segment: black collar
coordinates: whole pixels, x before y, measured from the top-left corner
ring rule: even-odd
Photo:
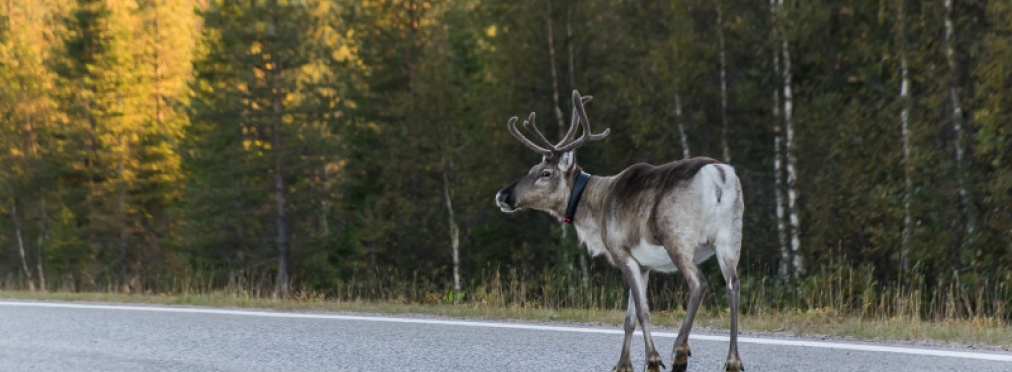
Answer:
[[[566,223],[572,223],[573,218],[575,215],[577,207],[583,192],[591,176],[581,170],[574,183],[569,202],[563,221]]]

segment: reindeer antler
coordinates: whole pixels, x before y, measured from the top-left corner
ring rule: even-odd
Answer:
[[[524,128],[529,132],[535,135],[535,140],[541,143],[541,146],[545,147],[549,149],[554,149],[554,147],[551,143],[537,127],[535,123],[535,114],[533,111],[529,116],[528,120],[525,120],[523,124]]]
[[[592,134],[583,104],[592,100],[593,96],[580,96],[577,90],[573,90],[573,102],[574,106],[571,124],[566,134],[558,144],[552,145],[537,127],[535,121],[535,113],[531,113],[528,119],[524,121],[523,125],[526,130],[533,134],[535,139],[539,144],[522,135],[516,127],[517,116],[512,117],[508,122],[508,128],[511,134],[527,147],[545,156],[549,156],[570,151],[581,146],[590,141],[595,141],[605,138],[610,132],[610,128],[598,134]],[[582,124],[583,134],[578,138],[574,140],[578,121]]]
[[[550,156],[553,154],[552,150],[546,149],[539,146],[531,141],[525,137],[517,130],[516,126],[516,122],[519,118],[515,116],[510,118],[508,122],[508,128],[511,134],[526,146],[535,151],[545,156]],[[532,115],[533,118],[533,112]]]
[[[561,146],[573,140],[575,135],[578,124],[579,119],[577,110],[574,104],[574,106],[571,115],[571,122],[569,128],[567,132],[561,141],[554,146],[556,147]],[[588,95],[581,98],[581,102],[585,104],[586,103],[591,101],[593,97]]]
[[[603,132],[596,134],[592,134],[589,122],[586,114],[582,99],[577,90],[574,90],[572,95],[573,99],[574,108],[577,112],[584,131],[580,137],[567,144],[559,146],[554,146],[553,150],[558,153],[570,151],[581,146],[590,141],[596,141],[606,138],[610,133],[610,128],[606,128]]]

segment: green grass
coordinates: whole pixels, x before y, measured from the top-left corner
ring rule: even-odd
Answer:
[[[306,311],[349,312],[392,314],[419,314],[443,317],[500,320],[512,319],[519,320],[619,325],[624,318],[624,311],[617,309],[588,309],[548,308],[536,306],[489,305],[478,302],[457,304],[439,303],[407,303],[395,300],[371,301],[328,299],[319,296],[303,295],[286,300],[249,296],[242,293],[218,291],[195,294],[165,295],[105,293],[32,292],[4,290],[0,292],[0,298],[30,300],[71,301],[155,304]],[[987,349],[1012,350],[1012,327],[1000,320],[984,318],[938,321],[928,321],[907,317],[870,319],[825,308],[812,310],[754,311],[741,316],[741,334],[822,337],[834,339],[873,340],[933,345],[968,346]],[[696,320],[695,329],[715,333],[726,332],[729,322],[729,314],[725,311],[701,310]],[[651,318],[653,325],[677,329],[684,314],[681,310],[668,311],[654,311]]]

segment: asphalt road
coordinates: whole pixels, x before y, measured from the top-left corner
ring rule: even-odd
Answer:
[[[609,371],[617,360],[622,338],[618,327],[585,327],[572,325],[495,322],[419,317],[410,318],[336,313],[295,313],[179,307],[14,301],[0,300],[0,371],[239,371]],[[792,338],[741,338],[740,353],[747,371],[1012,371],[1012,353],[982,352],[963,349],[933,349],[869,343],[840,343]],[[720,371],[727,351],[726,335],[694,333],[690,339],[693,351],[689,371]],[[672,332],[655,332],[655,340],[667,362],[674,339]],[[637,336],[633,354],[636,369],[643,368],[642,338]]]

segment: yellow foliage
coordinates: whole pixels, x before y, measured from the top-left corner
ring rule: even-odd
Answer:
[[[341,62],[348,60],[352,58],[352,52],[350,48],[346,45],[342,45],[342,46],[338,48],[333,54],[333,58],[338,61]]]

